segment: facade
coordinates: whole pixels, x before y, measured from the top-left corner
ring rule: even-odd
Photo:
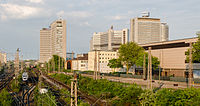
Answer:
[[[52,50],[53,48],[52,53],[53,55],[57,55],[64,58],[65,60],[66,58],[66,21],[61,19],[55,21],[51,24],[50,28],[51,26],[52,41]]]
[[[0,63],[7,63],[7,54],[2,52],[0,52]]]
[[[168,31],[169,29],[167,24],[165,23],[161,23],[160,19],[156,18],[151,18],[148,16],[145,16],[141,17],[137,17],[133,19],[130,20],[130,41],[135,42],[139,44],[143,44],[156,42],[167,41],[168,39]]]
[[[119,49],[120,45],[123,44],[127,43],[128,42],[129,34],[129,30],[127,29],[117,30],[113,30],[113,27],[112,27],[106,32],[102,32],[96,33],[96,32],[94,33],[92,39],[91,37],[90,46],[90,51],[99,50],[103,51],[107,51],[110,50],[108,51],[114,50],[114,51],[118,49]]]
[[[113,71],[113,69],[112,69],[108,66],[107,65],[109,62],[109,60],[118,58],[118,55],[116,51],[90,51],[88,54],[88,70],[101,72],[102,73],[108,73]]]
[[[40,62],[44,62],[49,60],[51,58],[52,54],[52,47],[51,38],[52,40],[51,35],[51,29],[47,28],[44,28],[40,30]]]
[[[66,58],[66,21],[61,19],[57,20],[52,23],[51,22],[50,28],[44,28],[41,30],[40,31],[40,62],[47,62],[52,56],[53,55],[57,55],[64,58],[65,60]]]
[[[74,70],[87,71],[88,69],[88,54],[79,54],[78,53],[77,58],[73,59],[72,62],[72,69]]]
[[[185,53],[189,48],[189,44],[190,42],[194,43],[199,39],[197,38],[190,38],[188,39],[184,39],[168,41],[161,42],[155,43],[143,44],[139,45],[142,46],[148,53],[148,47],[152,47],[152,48],[151,52],[153,56],[158,57],[158,58],[160,62],[160,66],[162,69],[162,76],[169,76],[182,77],[186,77],[186,71],[188,71],[188,63],[185,62],[186,57]]]

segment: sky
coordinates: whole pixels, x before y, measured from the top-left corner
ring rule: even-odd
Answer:
[[[130,29],[130,19],[136,17],[140,17],[142,12],[146,11],[150,12],[150,17],[160,18],[162,22],[166,22],[169,26],[169,39],[171,40],[187,38],[196,37],[196,31],[200,31],[200,0],[0,0],[0,51],[8,52],[8,59],[13,57],[15,52],[17,48],[20,48],[24,59],[39,59],[40,31],[43,27],[47,27],[55,20],[61,17],[67,21],[67,51],[70,52],[72,51],[76,53],[87,53],[89,50],[89,42],[94,32],[103,32],[107,31],[112,24],[114,26],[114,30],[120,30],[124,28]]]

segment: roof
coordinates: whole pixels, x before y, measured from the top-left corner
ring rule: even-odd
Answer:
[[[83,54],[83,57],[79,57],[72,59],[75,60],[88,60],[88,54]]]

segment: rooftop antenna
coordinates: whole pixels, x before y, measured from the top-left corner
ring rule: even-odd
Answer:
[[[62,20],[63,19],[62,16],[59,16],[59,20]]]
[[[142,12],[142,17],[150,17],[150,12],[146,11],[144,12]]]
[[[112,31],[113,29],[113,24],[111,27]]]

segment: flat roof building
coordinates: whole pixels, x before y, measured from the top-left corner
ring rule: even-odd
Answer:
[[[169,29],[167,24],[165,23],[161,23],[160,19],[156,18],[150,18],[149,15],[148,16],[138,17],[134,18],[130,20],[130,41],[135,42],[139,44],[142,44],[156,42],[167,41],[168,39],[168,31]]]
[[[57,55],[64,58],[66,61],[66,21],[61,19],[59,19],[57,20],[52,23],[51,22],[50,28],[42,28],[40,31],[40,62],[42,62],[43,63],[48,61],[52,56],[53,55]]]
[[[102,32],[96,33],[96,31],[93,35],[93,36],[90,41],[90,51],[99,50],[105,51],[110,50],[114,50],[114,51],[118,49],[119,49],[120,45],[123,44],[127,43],[128,42],[129,34],[129,30],[127,29],[117,30],[113,30],[113,26],[111,26],[111,28],[106,32]]]
[[[152,48],[151,52],[153,56],[158,57],[158,58],[160,62],[160,66],[162,69],[162,75],[165,76],[172,76],[170,75],[177,77],[186,77],[186,73],[185,73],[188,69],[188,63],[186,63],[186,57],[185,53],[189,48],[189,44],[190,42],[194,43],[199,39],[197,38],[190,38],[186,39],[183,39],[167,41],[159,42],[144,44],[140,44],[140,46],[142,46],[148,53],[148,47],[150,47]]]
[[[118,58],[118,53],[115,51],[90,51],[88,54],[88,70],[97,71],[102,73],[106,73],[113,72],[113,68],[112,70],[109,66],[107,66],[109,62],[109,60]]]

